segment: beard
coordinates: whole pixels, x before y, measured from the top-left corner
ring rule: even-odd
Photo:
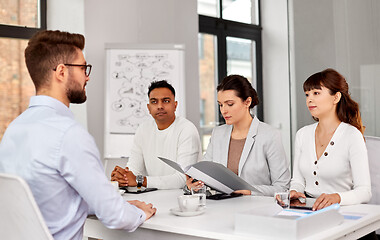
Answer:
[[[69,98],[70,103],[74,103],[78,104],[83,103],[85,102],[87,98],[86,93],[83,86],[82,88],[79,83],[74,80],[73,78],[69,77],[68,85],[66,88],[66,93],[68,100]]]

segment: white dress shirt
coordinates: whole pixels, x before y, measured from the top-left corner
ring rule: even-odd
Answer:
[[[146,217],[143,211],[127,203],[113,187],[105,175],[96,145],[91,135],[78,123],[74,120],[72,112],[62,102],[47,96],[35,96],[31,98],[29,108],[13,121],[9,126],[3,137],[0,147],[0,172],[15,174],[25,179],[29,186],[40,209],[46,223],[54,239],[82,239],[83,231],[83,226],[88,214],[88,208],[92,209],[101,222],[108,228],[121,229],[133,231],[144,221]]]
[[[197,130],[193,123],[182,117],[177,116],[174,122],[167,128],[163,130],[159,130],[156,123],[153,119],[146,121],[140,125],[136,132],[134,139],[134,144],[131,150],[131,156],[126,166],[136,175],[142,175],[147,176],[147,187],[152,187],[160,189],[165,189],[182,188],[185,184],[186,179],[185,175],[179,172],[160,160],[158,157],[163,157],[176,162],[184,168],[185,167],[195,163],[201,159],[201,148],[199,135]]]
[[[351,125],[342,122],[338,127],[335,132],[321,157],[317,160],[315,144],[315,130],[318,124],[317,123],[303,127],[296,133],[295,150],[295,157],[293,173],[293,177],[291,183],[291,190],[295,190],[299,192],[304,192],[313,197],[317,197],[323,193],[329,194],[338,193],[341,198],[340,205],[347,205],[365,203],[369,201],[371,197],[371,186],[369,169],[367,151],[363,136],[360,131]]]

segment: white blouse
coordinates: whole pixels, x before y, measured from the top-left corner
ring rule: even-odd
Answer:
[[[359,130],[351,125],[343,122],[338,127],[335,132],[321,157],[317,159],[315,143],[315,131],[318,123],[306,126],[300,129],[296,134],[293,176],[290,189],[307,194],[313,197],[317,197],[323,193],[329,194],[338,193],[341,198],[341,205],[347,205],[365,203],[369,201],[371,197],[371,186],[367,151],[363,136]]]

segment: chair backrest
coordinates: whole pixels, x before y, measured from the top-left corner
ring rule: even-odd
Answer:
[[[27,183],[20,177],[13,175],[0,173],[0,238],[13,240],[24,239],[53,240],[53,239],[45,223],[37,204]]]
[[[365,136],[367,149],[368,153],[369,166],[370,170],[371,180],[372,198],[370,202],[368,203],[373,204],[380,204],[380,137]]]

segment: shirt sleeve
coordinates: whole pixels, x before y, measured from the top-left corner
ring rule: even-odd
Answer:
[[[190,124],[185,127],[183,127],[179,136],[177,143],[173,142],[173,145],[177,144],[177,163],[183,166],[188,166],[193,164],[197,162],[200,158],[201,151],[200,140],[198,132],[195,126]],[[154,187],[160,189],[166,189],[181,188],[185,185],[186,179],[185,175],[177,171],[173,174],[164,176],[147,176],[147,187]]]
[[[353,189],[349,191],[343,192],[338,192],[341,198],[340,205],[348,205],[366,203],[371,199],[371,184],[369,168],[368,159],[367,148],[366,148],[363,136],[360,132],[355,130],[352,135],[349,139],[349,160],[351,168],[353,183]]]
[[[215,127],[212,132],[211,139],[210,137],[209,143],[207,147],[206,152],[203,157],[202,161],[213,161],[213,143],[214,135]]]
[[[77,192],[87,204],[89,208],[93,210],[98,219],[107,227],[113,229],[123,229],[129,231],[133,231],[141,224],[145,221],[146,217],[145,213],[140,209],[126,202],[110,183],[105,175],[103,167],[99,157],[99,153],[93,138],[89,135],[90,134],[79,125],[75,125],[66,132],[63,138],[61,150],[62,160],[59,167],[59,171],[65,179]]]
[[[260,195],[262,194],[266,196],[273,196],[275,192],[280,192],[288,190],[289,186],[290,178],[290,173],[286,156],[284,148],[282,143],[280,131],[275,130],[272,135],[264,146],[265,148],[264,150],[266,154],[266,159],[269,169],[270,177],[271,181],[271,185],[254,185],[260,191]]]
[[[147,174],[144,163],[144,158],[141,145],[144,144],[143,139],[143,133],[141,132],[141,128],[138,128],[135,135],[133,143],[133,147],[131,149],[131,155],[129,159],[128,160],[127,166],[131,172],[132,171],[136,176],[139,175],[147,175]]]
[[[305,179],[300,170],[300,159],[302,148],[302,135],[300,131],[298,131],[296,135],[295,144],[295,150],[293,168],[293,176],[291,181],[290,190],[294,190],[298,192],[304,193],[306,184]]]

